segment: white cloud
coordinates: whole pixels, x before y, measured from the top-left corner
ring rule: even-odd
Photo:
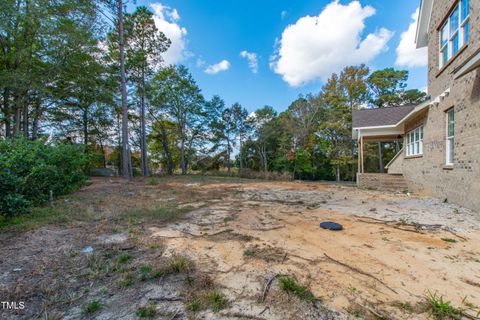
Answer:
[[[171,41],[171,46],[163,55],[166,64],[175,64],[185,59],[188,54],[186,51],[186,42],[187,30],[179,25],[178,22],[180,18],[178,11],[160,3],[152,3],[151,6],[154,13],[154,19],[156,27],[166,35]]]
[[[219,63],[208,66],[205,70],[205,73],[213,75],[214,74],[216,74],[220,72],[228,70],[230,67],[230,62],[227,60],[223,60],[219,62]]]
[[[250,69],[253,73],[257,73],[258,71],[258,61],[257,54],[252,52],[250,52],[243,50],[245,51],[240,52],[240,56],[248,60],[249,67]]]
[[[344,66],[369,62],[382,52],[388,50],[387,43],[394,33],[382,27],[377,31],[368,35],[362,40],[361,35],[365,27],[364,20],[375,14],[375,9],[370,6],[362,7],[359,1],[352,1],[347,5],[343,5],[336,0],[325,7],[318,16],[307,16],[300,18],[296,23],[286,27],[280,40],[276,40],[277,51],[271,58],[270,67],[277,73],[281,75],[284,80],[292,86],[299,86],[315,79],[325,80],[334,72],[340,71]]]
[[[426,66],[428,63],[428,52],[426,47],[418,49],[416,47],[415,40],[419,11],[418,7],[417,10],[411,15],[412,21],[407,30],[401,34],[401,39],[399,44],[396,49],[397,57],[395,63],[397,66],[410,67],[417,67]]]

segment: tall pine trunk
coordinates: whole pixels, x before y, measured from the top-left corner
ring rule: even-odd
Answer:
[[[146,134],[145,111],[145,70],[144,72],[145,67],[143,65],[142,70],[142,77],[141,100],[141,149],[142,171],[142,175],[145,176],[149,176],[148,162],[147,155]]]
[[[230,159],[231,155],[230,148],[231,148],[230,144],[230,140],[227,136],[227,165],[227,170],[229,174],[231,170],[231,163]]]
[[[172,175],[173,173],[173,161],[168,140],[168,136],[166,132],[166,130],[162,122],[160,122],[161,137],[163,149],[164,149],[165,155],[167,162],[167,174]]]
[[[239,166],[240,174],[242,174],[243,170],[243,165],[242,148],[242,140],[241,135],[240,133],[239,142]]]
[[[181,149],[180,147],[181,155],[181,165],[182,175],[186,175],[187,172],[185,158],[185,140],[184,135],[182,132],[181,143]]]
[[[118,32],[119,40],[120,62],[121,87],[122,109],[122,171],[123,177],[130,180],[132,178],[130,164],[129,136],[128,131],[128,113],[127,98],[126,83],[125,60],[124,35],[123,24],[123,0],[118,0]]]
[[[87,153],[88,147],[87,149],[88,141],[88,108],[84,108],[83,111],[83,128],[84,140],[85,150]]]

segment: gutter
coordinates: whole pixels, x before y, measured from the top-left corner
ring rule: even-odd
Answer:
[[[456,80],[460,78],[470,72],[480,67],[480,49],[478,49],[471,57],[466,60],[463,64],[453,71],[455,81]]]

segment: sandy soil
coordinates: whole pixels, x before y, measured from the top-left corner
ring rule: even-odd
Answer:
[[[97,222],[78,222],[65,228],[45,227],[24,233],[7,233],[0,238],[4,254],[0,266],[0,288],[19,298],[26,296],[31,298],[36,313],[10,313],[6,317],[19,318],[42,314],[46,298],[38,298],[38,286],[25,296],[25,276],[38,281],[71,281],[70,290],[82,290],[90,285],[92,289],[68,307],[54,302],[46,305],[59,314],[70,319],[81,318],[82,302],[100,295],[94,288],[109,286],[110,280],[80,280],[73,270],[69,277],[64,264],[80,263],[83,255],[71,255],[90,244],[96,251],[113,247],[117,250],[132,250],[138,265],[145,261],[155,261],[180,253],[189,257],[202,272],[210,275],[229,300],[228,307],[218,313],[207,311],[192,316],[199,319],[345,319],[351,318],[426,319],[429,313],[404,307],[407,303],[412,306],[422,303],[430,293],[440,296],[474,316],[480,303],[480,214],[437,200],[410,195],[361,190],[354,187],[321,183],[279,182],[263,182],[243,180],[174,178],[153,186],[139,181],[127,185],[117,180],[98,179],[72,197],[74,203],[83,203],[94,216],[99,212]],[[107,306],[92,317],[100,319],[135,319],[135,307],[161,295],[181,296],[182,277],[173,277],[163,281],[140,284],[126,290],[110,290]],[[143,222],[139,228],[114,223],[119,210],[140,205],[167,205],[188,208],[185,219],[168,223]],[[322,301],[314,304],[299,301],[282,293],[274,279],[271,290],[265,291],[266,284],[277,275],[291,275],[308,288]],[[169,311],[168,319],[192,318],[181,301],[162,301],[157,303],[157,310]],[[342,224],[345,230],[336,232],[319,228],[320,221],[334,221]],[[44,273],[53,273],[50,259],[65,259],[61,267],[62,274],[43,277]],[[161,243],[162,253],[153,253],[145,248],[153,243]],[[23,265],[23,272],[11,271]]]
[[[305,283],[328,305],[339,311],[346,310],[356,303],[379,310],[386,315],[404,317],[395,306],[398,302],[417,302],[428,292],[437,292],[458,305],[465,298],[478,303],[480,299],[480,281],[478,217],[467,210],[430,199],[421,199],[405,195],[358,190],[351,187],[293,183],[251,183],[235,186],[241,193],[190,213],[192,218],[187,222],[161,229],[151,227],[152,237],[166,237],[169,249],[185,251],[213,273],[219,273],[217,279],[231,291],[255,299],[267,279],[276,274],[292,274]],[[342,224],[346,230],[339,232],[326,231],[319,228],[320,221],[334,221]],[[406,223],[421,223],[440,226],[433,232],[389,222],[402,220]],[[256,253],[253,257],[244,257],[243,253],[247,248]],[[237,239],[248,235],[255,240],[245,243]],[[458,243],[445,242],[441,238],[454,238]],[[209,188],[224,188],[224,185],[210,185]]]

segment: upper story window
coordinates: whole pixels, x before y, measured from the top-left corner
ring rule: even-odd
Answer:
[[[469,42],[470,21],[469,8],[469,0],[460,0],[456,5],[450,15],[441,28],[439,33],[440,41],[440,51],[439,66],[440,68],[447,64],[454,55],[458,52],[461,47]]]
[[[423,135],[424,131],[423,125],[412,130],[407,133],[406,148],[406,155],[408,156],[412,156],[423,155]]]

